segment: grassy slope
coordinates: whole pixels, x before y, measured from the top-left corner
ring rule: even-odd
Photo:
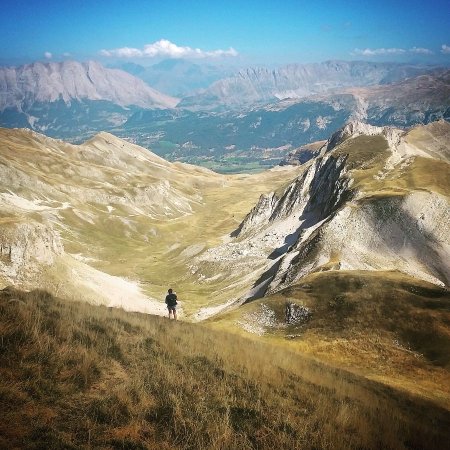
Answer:
[[[64,223],[70,226],[70,233],[63,231],[65,250],[70,253],[79,253],[99,260],[90,263],[97,268],[113,275],[123,276],[138,280],[143,283],[144,291],[153,297],[162,298],[170,285],[174,287],[184,301],[183,308],[188,316],[194,313],[212,298],[219,304],[227,301],[232,296],[241,294],[222,290],[232,284],[232,278],[239,278],[242,274],[222,273],[220,279],[210,283],[200,283],[197,275],[192,275],[187,265],[192,261],[188,250],[198,247],[199,251],[221,243],[221,237],[228,234],[235,229],[248,211],[262,193],[272,190],[284,183],[291,177],[282,171],[252,176],[240,175],[225,180],[223,184],[215,183],[202,187],[202,204],[194,206],[194,214],[169,220],[159,220],[142,216],[130,217],[128,213],[117,210],[113,212],[128,221],[131,226],[105,212],[96,211],[95,226],[77,218],[70,210],[60,213],[64,218]],[[88,204],[89,211],[93,211],[93,206]]]
[[[233,231],[262,194],[274,190],[287,183],[301,168],[288,168],[252,175],[223,176],[197,167],[177,163],[173,164],[161,160],[151,153],[104,133],[80,146],[75,146],[20,130],[0,130],[0,134],[3,144],[0,161],[8,167],[18,169],[12,176],[18,186],[0,185],[0,191],[10,190],[30,200],[43,198],[42,185],[46,186],[44,195],[61,202],[71,203],[69,208],[45,213],[16,210],[8,220],[35,220],[39,222],[50,219],[61,234],[66,252],[90,258],[89,264],[107,273],[141,282],[146,294],[161,300],[170,284],[184,297],[183,307],[187,316],[194,313],[212,298],[218,303],[225,302],[234,295],[239,297],[240,291],[222,291],[232,283],[229,278],[240,274],[224,273],[221,278],[210,283],[200,284],[197,275],[192,274],[188,266],[192,259],[190,249],[197,247],[201,250],[220,243],[221,237]],[[144,213],[139,213],[127,204],[107,203],[108,194],[120,198],[127,194],[131,197],[144,188],[162,181],[168,181],[173,189],[183,198],[192,199],[193,214],[184,215],[173,210],[171,215],[166,216],[162,200],[176,200],[176,196],[162,195],[161,202],[155,201],[153,218],[143,206]],[[70,285],[70,259],[64,258],[55,270],[44,271],[39,285],[56,292],[62,292],[65,296],[79,298],[82,293],[78,287]],[[98,194],[98,202],[85,200],[86,192],[91,198]],[[26,174],[24,183],[17,182],[22,171]],[[61,204],[44,201],[56,207]],[[149,161],[142,161],[143,154]],[[107,206],[114,208],[110,213]]]
[[[444,448],[450,437],[450,412],[429,401],[331,367],[270,344],[263,344],[198,325],[170,322],[166,319],[135,314],[56,299],[43,291],[23,292],[6,289],[0,293],[0,405],[2,413],[0,424],[0,448],[68,448],[252,449],[293,449],[297,448],[362,449]]]
[[[237,331],[248,335],[241,326],[264,332],[260,339],[278,344],[303,354],[311,355],[329,363],[434,400],[450,409],[450,385],[449,381],[450,363],[450,295],[448,291],[397,272],[331,271],[312,273],[296,284],[268,297],[250,303],[221,317],[211,318],[210,323],[214,328]],[[285,310],[287,302],[307,307],[312,315],[306,320],[291,324],[286,323]],[[274,320],[264,323],[263,304],[273,312]]]

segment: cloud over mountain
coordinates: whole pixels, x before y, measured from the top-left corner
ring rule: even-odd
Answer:
[[[156,57],[177,58],[195,58],[199,59],[206,58],[213,58],[231,56],[233,57],[238,55],[238,53],[235,49],[231,47],[227,50],[218,49],[210,51],[206,51],[199,48],[192,48],[188,46],[179,46],[166,39],[162,39],[160,40],[146,45],[141,49],[126,47],[119,48],[108,50],[104,49],[100,51],[101,56],[112,57],[130,58],[133,57],[145,57],[152,58]]]
[[[394,48],[377,48],[373,49],[369,48],[362,49],[356,48],[354,50],[351,54],[353,55],[357,55],[371,57],[369,56],[390,55],[399,55],[408,53],[412,53],[426,55],[431,55],[435,53],[431,50],[423,47],[417,47],[413,47],[408,49],[400,48],[392,47]]]
[[[364,56],[386,55],[387,54],[398,54],[405,53],[405,50],[400,48],[384,48],[372,49],[368,48],[364,49],[360,49],[356,48],[353,53],[356,54]]]

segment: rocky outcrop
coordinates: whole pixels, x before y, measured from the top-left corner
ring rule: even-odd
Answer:
[[[285,306],[285,323],[289,325],[294,324],[300,324],[308,322],[312,315],[311,309],[303,305],[299,305],[291,302],[287,302]]]
[[[243,235],[252,230],[256,229],[260,227],[268,221],[272,215],[275,207],[279,199],[276,194],[272,192],[273,193],[265,194],[261,195],[259,199],[257,204],[251,210],[243,221],[235,231],[231,233],[232,237]]]
[[[336,157],[332,155],[327,155],[323,157],[316,158],[302,174],[289,184],[280,197],[273,193],[261,196],[258,203],[249,213],[232,236],[243,236],[261,228],[295,215],[299,221],[303,221],[306,227],[325,219],[332,211],[339,207],[342,202],[349,194],[348,188],[350,180],[345,177],[345,156]]]
[[[395,149],[400,142],[400,137],[406,133],[402,130],[391,127],[381,127],[375,126],[359,121],[350,121],[343,127],[334,133],[328,141],[325,148],[328,153],[346,140],[360,135],[371,136],[381,135],[385,137],[391,148]]]
[[[62,243],[59,234],[49,225],[39,223],[31,221],[26,222],[16,221],[18,222],[10,221],[0,226],[0,274],[5,277],[14,281],[22,279],[30,279],[32,274],[40,269],[40,265],[48,266],[53,264],[56,257],[62,255],[64,251]]]

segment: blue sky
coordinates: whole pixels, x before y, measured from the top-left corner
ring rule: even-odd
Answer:
[[[375,61],[413,61],[429,63],[450,63],[450,1],[375,1],[368,3],[361,1],[293,1],[289,0],[269,1],[183,1],[161,0],[155,1],[97,0],[0,0],[0,62],[4,64],[18,64],[35,60],[98,59],[104,62],[131,61],[147,65],[168,57],[175,57],[235,64],[279,64],[291,62],[312,62],[333,59],[355,59]]]

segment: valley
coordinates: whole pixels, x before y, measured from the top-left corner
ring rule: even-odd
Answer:
[[[26,130],[1,130],[1,230],[0,289],[12,284],[22,289],[43,288],[62,298],[164,316],[163,298],[168,287],[174,287],[180,298],[180,316],[184,321],[203,322],[206,327],[278,346],[305,355],[427,399],[447,408],[450,401],[448,385],[449,311],[449,180],[450,125],[443,120],[407,131],[352,121],[316,147],[312,159],[300,165],[287,165],[256,174],[221,175],[201,167],[167,161],[145,149],[103,132],[83,144],[73,145]]]
[[[5,283],[22,280],[25,286],[39,285],[66,296],[80,296],[126,306],[128,288],[136,295],[139,311],[162,297],[168,285],[175,284],[186,299],[183,310],[188,318],[206,318],[217,307],[237,303],[285,288],[308,274],[328,270],[395,270],[440,286],[448,286],[450,270],[448,265],[449,177],[449,124],[442,121],[405,131],[351,122],[323,143],[312,160],[299,166],[286,165],[256,174],[221,175],[200,167],[179,163],[171,163],[146,150],[107,133],[101,133],[82,145],[73,145],[24,130],[3,130],[1,155],[2,255],[1,275]],[[125,283],[113,300],[101,292],[113,279],[117,285]],[[152,300],[145,306],[145,294]],[[85,292],[78,287],[84,284]]]
[[[198,276],[193,276],[189,267],[196,254],[222,242],[223,237],[238,225],[241,218],[263,192],[286,183],[299,169],[292,167],[279,168],[257,175],[223,176],[199,167],[178,163],[170,163],[149,152],[106,133],[102,133],[83,145],[73,146],[26,130],[2,130],[1,170],[2,190],[0,196],[3,226],[1,230],[2,253],[5,257],[1,273],[5,285],[22,279],[24,288],[37,284],[67,297],[82,299],[144,311],[164,313],[160,300],[171,283],[175,283],[186,299],[185,314],[191,315],[212,295],[218,302],[227,300],[234,291],[227,273],[210,275],[211,281],[204,275],[203,288],[198,285]]]

